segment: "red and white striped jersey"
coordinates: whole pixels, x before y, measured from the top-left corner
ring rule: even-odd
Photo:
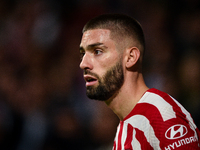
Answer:
[[[152,88],[145,93],[129,115],[125,117],[123,121],[120,122],[117,128],[117,131],[113,147],[113,150],[196,150],[200,149],[199,144],[200,133],[193,121],[189,112],[187,112],[185,108],[178,102],[173,98],[167,94],[156,89]]]

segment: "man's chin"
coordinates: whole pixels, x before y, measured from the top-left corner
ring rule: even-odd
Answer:
[[[106,101],[106,98],[101,94],[94,91],[92,91],[92,90],[87,88],[86,94],[89,99],[101,101]],[[94,89],[93,88],[93,90],[94,90]]]

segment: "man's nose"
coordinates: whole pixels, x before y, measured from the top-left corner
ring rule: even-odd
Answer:
[[[80,68],[84,70],[87,69],[92,69],[91,59],[89,55],[87,54],[85,54],[82,58],[80,65]]]

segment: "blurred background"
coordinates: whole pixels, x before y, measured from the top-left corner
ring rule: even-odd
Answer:
[[[84,24],[93,17],[105,13],[125,13],[137,19],[142,25],[146,38],[146,52],[144,66],[144,75],[147,85],[165,91],[174,97],[191,113],[197,126],[200,127],[200,14],[200,0],[194,0],[94,0],[25,0],[0,0],[0,150],[79,150],[111,150],[117,126],[119,120],[109,108],[102,102],[89,100],[85,95],[85,85],[82,76],[82,72],[79,68],[79,46],[82,34],[81,31]]]

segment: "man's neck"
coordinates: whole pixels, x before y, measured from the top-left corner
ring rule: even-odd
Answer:
[[[148,88],[145,84],[142,75],[137,80],[133,81],[125,81],[124,85],[122,87],[118,93],[112,98],[111,99],[106,101],[106,103],[108,106],[108,107],[112,109],[114,113],[118,116],[120,120],[122,120],[130,113],[141,98],[143,95],[148,89]]]

